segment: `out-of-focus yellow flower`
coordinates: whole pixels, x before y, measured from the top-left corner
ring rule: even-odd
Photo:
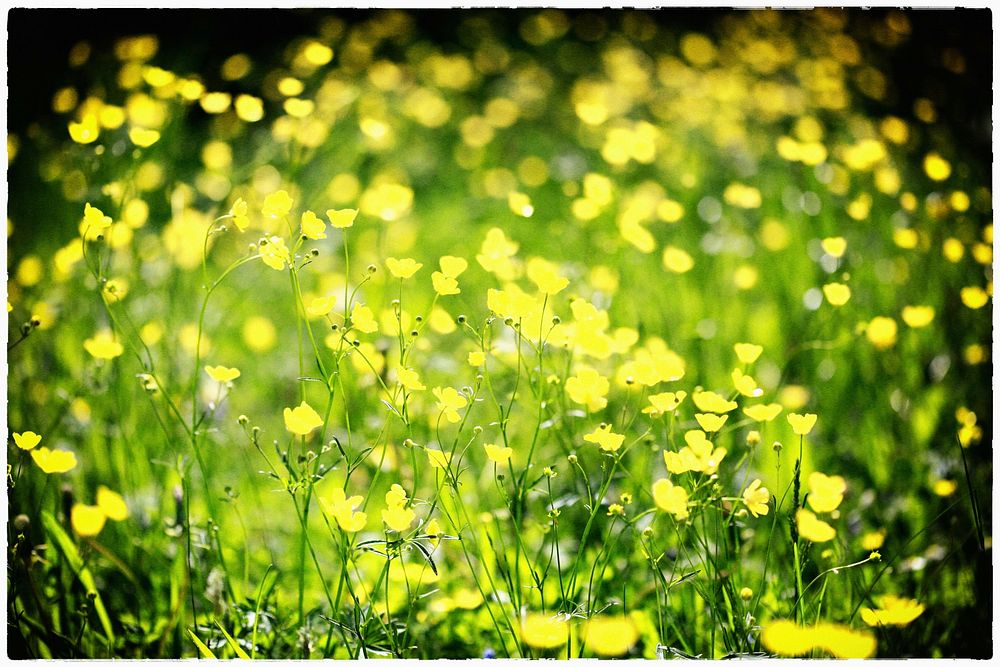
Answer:
[[[88,144],[92,143],[98,139],[100,132],[97,115],[92,114],[86,114],[80,122],[70,122],[68,125],[68,131],[71,138],[74,142],[81,144]]]
[[[692,396],[693,401],[699,410],[704,412],[725,413],[735,409],[738,404],[734,401],[730,401],[715,392],[709,391],[696,391]]]
[[[75,533],[82,537],[93,537],[99,534],[103,528],[107,518],[104,513],[99,507],[86,505],[77,502],[72,508],[71,513],[71,524]]]
[[[96,499],[97,505],[107,518],[117,521],[123,521],[128,517],[129,513],[127,505],[124,499],[121,495],[105,486],[102,485],[97,488]]]
[[[592,412],[603,409],[607,404],[606,396],[610,388],[609,380],[592,368],[585,368],[578,371],[575,375],[568,378],[565,383],[565,389],[571,400],[587,406],[588,410]]]
[[[731,374],[734,387],[742,396],[755,398],[763,395],[763,390],[758,386],[756,381],[751,375],[743,373],[740,368],[734,368]]]
[[[284,190],[279,190],[266,196],[262,208],[262,215],[267,218],[272,219],[281,219],[288,215],[293,205],[293,201],[288,193]]]
[[[768,650],[780,655],[793,657],[804,655],[816,649],[823,650],[838,658],[847,659],[861,659],[873,657],[877,647],[876,639],[867,632],[855,631],[845,626],[822,622],[810,627],[800,627],[790,620],[779,620],[766,625],[761,636],[762,642]]]
[[[352,308],[350,316],[350,320],[352,327],[364,333],[375,333],[378,329],[378,325],[371,309],[366,305],[356,303]]]
[[[551,296],[556,294],[564,289],[569,284],[569,280],[559,275],[554,264],[538,258],[533,258],[527,263],[526,270],[529,279],[536,284],[540,292]]]
[[[582,636],[588,648],[601,657],[615,657],[624,655],[640,638],[634,622],[625,617],[611,617],[597,616],[589,619],[582,627]]]
[[[694,266],[694,261],[690,254],[680,248],[673,246],[665,246],[662,256],[662,261],[665,268],[669,271],[675,273],[684,273],[690,271]]]
[[[836,533],[835,529],[827,523],[819,519],[810,511],[804,508],[799,508],[796,513],[796,521],[799,534],[804,538],[810,541],[818,543],[826,542],[831,540],[835,537]]]
[[[160,131],[138,127],[134,127],[129,129],[128,135],[133,144],[143,148],[148,147],[156,143],[160,138]]]
[[[48,474],[68,472],[76,467],[77,461],[75,454],[69,451],[59,449],[51,450],[44,446],[31,450],[31,454],[32,458],[42,471]]]
[[[254,351],[260,353],[266,352],[273,348],[277,340],[277,335],[276,330],[272,322],[268,319],[262,316],[252,316],[245,321],[242,330],[242,336],[247,345]]]
[[[458,410],[466,406],[468,402],[466,398],[459,392],[451,387],[436,387],[431,390],[433,394],[437,399],[437,406],[449,423],[457,423],[462,420]]]
[[[569,638],[569,623],[556,617],[545,614],[532,612],[527,614],[521,622],[521,638],[530,647],[543,650],[556,648],[565,644]]]
[[[740,362],[746,364],[753,364],[759,357],[763,350],[762,346],[749,343],[736,343],[734,346],[734,350]]]
[[[205,372],[215,381],[224,384],[232,381],[241,376],[241,373],[238,368],[230,368],[222,366],[210,366],[206,365],[204,368]]]
[[[845,251],[846,251],[847,243],[846,239],[842,237],[830,237],[822,240],[821,245],[825,253],[833,257],[838,258],[842,257]]]
[[[247,94],[242,94],[237,96],[234,102],[234,106],[237,116],[242,120],[246,122],[256,122],[262,119],[264,115],[263,102],[261,99]]]
[[[500,446],[489,443],[485,443],[484,447],[488,458],[495,463],[501,464],[507,462],[511,457],[513,453],[513,448],[506,446]]]
[[[939,479],[934,482],[932,486],[932,491],[937,495],[941,497],[947,497],[952,495],[956,491],[958,486],[957,482],[953,480]]]
[[[893,346],[896,341],[898,326],[895,320],[889,317],[881,316],[877,316],[870,321],[865,330],[867,339],[878,349],[886,349]]]
[[[326,214],[332,227],[341,229],[352,227],[358,214],[358,209],[344,209],[340,210],[332,209],[327,209]]]
[[[961,289],[960,295],[962,301],[965,306],[971,309],[979,309],[986,305],[989,299],[989,294],[983,288],[976,286],[969,286]]]
[[[285,425],[287,430],[296,435],[303,436],[307,436],[323,424],[323,419],[306,401],[302,401],[299,406],[294,409],[286,407],[283,412]]]
[[[884,595],[877,599],[878,607],[874,609],[863,607],[861,611],[862,620],[868,625],[874,627],[881,625],[889,625],[904,626],[909,624],[922,614],[926,607],[913,599],[904,598],[893,595]]]
[[[842,476],[829,476],[818,472],[814,472],[809,475],[809,493],[807,499],[809,506],[816,512],[824,513],[833,511],[841,504],[848,485]]]
[[[803,414],[792,413],[787,416],[788,423],[792,426],[794,434],[802,436],[809,435],[816,423],[817,419],[817,415],[809,413]]]
[[[770,498],[769,490],[761,486],[761,479],[755,479],[744,491],[742,495],[744,501],[751,514],[756,518],[762,515],[767,515],[769,511],[769,507],[768,503]]]
[[[683,487],[674,485],[669,479],[664,478],[656,481],[651,488],[655,504],[660,509],[673,515],[678,521],[686,519],[689,515],[687,506],[688,500],[688,494]]]
[[[742,410],[746,415],[755,421],[762,422],[769,422],[776,418],[782,410],[782,406],[776,402],[769,404],[759,404],[747,406]]]
[[[485,354],[480,350],[477,350],[469,352],[467,359],[468,362],[471,366],[478,367],[482,366],[485,362],[486,358]]]
[[[461,293],[461,289],[458,287],[458,283],[456,279],[448,276],[441,272],[437,271],[432,273],[432,284],[436,293],[442,296],[454,295]]]
[[[451,459],[451,453],[440,450],[427,448],[426,451],[429,461],[432,467],[442,469],[447,469]]]
[[[30,450],[36,447],[41,441],[41,436],[31,431],[26,431],[22,433],[13,432],[13,438],[17,447],[23,450]]]
[[[534,212],[534,208],[528,195],[517,191],[513,191],[508,194],[508,207],[514,213],[519,216],[527,218],[532,216]]]
[[[933,320],[936,312],[932,306],[905,306],[901,312],[901,316],[905,323],[912,328],[921,328],[930,324]]]
[[[426,388],[420,380],[419,374],[415,370],[407,368],[399,368],[396,373],[398,381],[403,387],[410,391],[416,391],[425,390]]]
[[[827,301],[832,305],[838,307],[844,305],[850,300],[851,294],[850,287],[845,284],[839,283],[830,283],[824,285],[822,289]]]
[[[926,155],[923,162],[924,170],[928,177],[935,181],[944,181],[950,176],[952,169],[950,163],[939,154],[935,152],[931,152]]]
[[[514,266],[510,258],[517,253],[519,245],[507,239],[502,230],[494,227],[489,230],[481,246],[480,251],[475,257],[484,270],[493,273],[502,280],[509,280],[514,278]]]
[[[113,333],[107,330],[104,330],[97,333],[92,337],[85,340],[83,344],[85,350],[95,358],[100,359],[109,360],[120,356],[124,351],[122,344],[115,339]]]
[[[306,312],[309,318],[318,318],[330,313],[336,303],[336,296],[333,295],[314,297],[306,307]]]

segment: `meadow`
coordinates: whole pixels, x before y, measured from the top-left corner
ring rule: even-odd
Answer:
[[[463,658],[988,657],[992,655],[992,226],[989,14],[985,11],[544,11],[279,11],[244,17],[224,12],[128,14],[56,14],[63,39],[39,45],[58,75],[31,76],[33,10],[13,10],[8,139],[7,653],[10,658]],[[187,22],[216,26],[220,43],[199,45],[176,27]],[[95,16],[116,27],[89,34]]]

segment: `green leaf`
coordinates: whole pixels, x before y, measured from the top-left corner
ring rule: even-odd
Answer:
[[[212,659],[217,659],[217,658],[208,646],[202,642],[199,638],[191,629],[187,629],[188,634],[198,649],[201,657]]]
[[[46,532],[53,540],[56,546],[81,582],[89,595],[93,595],[93,605],[109,643],[113,645],[115,638],[111,622],[97,588],[92,574],[83,561],[73,541],[50,512],[44,510],[41,516]]]
[[[251,660],[250,656],[245,651],[239,644],[226,630],[217,620],[216,624],[225,637],[230,646],[234,651],[238,658],[245,660]]]

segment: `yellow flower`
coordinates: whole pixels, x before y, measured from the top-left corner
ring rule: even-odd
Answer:
[[[601,450],[611,452],[615,452],[620,448],[624,441],[625,436],[612,432],[610,424],[603,424],[594,429],[592,432],[583,436],[584,441],[598,444]]]
[[[411,391],[418,391],[426,389],[426,388],[421,382],[417,372],[408,368],[399,368],[397,371],[397,379],[402,386]]]
[[[588,410],[592,412],[602,409],[607,405],[606,396],[610,388],[610,384],[607,378],[599,374],[596,370],[589,368],[584,368],[566,380],[565,385],[566,391],[574,402],[586,405]]]
[[[952,170],[949,162],[936,152],[931,152],[925,156],[923,164],[925,172],[933,181],[945,181],[950,175]]]
[[[932,491],[937,495],[941,497],[947,497],[952,495],[957,489],[958,485],[955,480],[939,479],[932,484]]]
[[[451,458],[451,453],[439,450],[427,448],[426,451],[431,466],[435,468],[447,469]]]
[[[229,212],[232,217],[234,224],[241,233],[249,227],[248,204],[243,198],[237,198]]]
[[[31,450],[31,455],[36,464],[47,474],[60,473],[68,472],[76,467],[77,461],[75,454],[72,452],[58,449],[52,450],[44,446]]]
[[[877,647],[875,638],[867,632],[855,631],[845,626],[822,622],[810,627],[801,627],[789,620],[779,620],[771,623],[764,628],[761,636],[762,642],[768,650],[783,656],[798,656],[806,654],[815,649],[823,650],[838,658],[847,659],[861,659],[873,657]]]
[[[262,261],[271,268],[279,271],[285,268],[285,264],[291,264],[291,256],[283,238],[276,236],[271,236],[270,238],[262,239],[258,246]]]
[[[769,422],[776,418],[782,409],[782,405],[775,403],[769,404],[758,404],[745,407],[742,412],[755,421],[762,422]]]
[[[551,615],[534,612],[526,615],[522,621],[521,628],[521,635],[523,640],[528,646],[538,649],[553,649],[563,645],[569,640],[569,623]]]
[[[386,493],[385,499],[387,507],[381,513],[383,521],[389,528],[395,531],[400,532],[404,531],[409,528],[415,518],[415,512],[411,509],[405,507],[407,497],[404,489],[398,484],[393,484],[389,492]]]
[[[340,210],[330,209],[325,212],[333,228],[347,228],[353,226],[355,220],[358,214],[358,209],[346,209]]]
[[[861,545],[863,549],[872,551],[880,548],[884,543],[886,532],[885,528],[875,531],[870,531],[864,534],[861,539]]]
[[[286,429],[295,435],[306,436],[323,424],[323,420],[317,412],[303,400],[300,405],[294,409],[286,407],[283,412]]]
[[[930,306],[907,306],[903,308],[901,315],[904,322],[911,328],[921,328],[927,326],[933,321],[935,314],[935,309]]]
[[[451,387],[436,387],[431,390],[433,394],[437,399],[437,408],[443,412],[445,418],[451,423],[458,423],[462,419],[457,410],[467,405],[467,399],[459,392]]]
[[[375,333],[378,329],[378,325],[375,319],[372,311],[368,306],[356,303],[351,310],[350,319],[352,327],[364,333]]]
[[[746,504],[749,511],[755,518],[761,515],[767,515],[769,511],[769,507],[768,503],[770,498],[769,490],[761,486],[761,479],[755,479],[744,491],[742,495],[743,499]]]
[[[97,488],[96,499],[97,506],[106,517],[115,521],[123,521],[128,517],[129,511],[124,499],[121,495],[105,486],[102,485]]]
[[[36,447],[41,441],[41,436],[31,431],[27,431],[22,433],[13,432],[13,438],[17,447],[23,450],[30,450]]]
[[[819,519],[811,512],[804,508],[799,508],[796,513],[796,521],[799,534],[807,540],[818,543],[830,541],[835,537],[836,533],[835,529],[827,523]]]
[[[285,190],[280,190],[266,196],[262,208],[262,213],[266,218],[275,219],[279,219],[287,216],[294,202]]]
[[[452,278],[456,278],[464,272],[468,268],[468,263],[464,258],[446,255],[441,257],[439,261],[441,272],[446,276]]]
[[[513,453],[513,448],[506,446],[499,446],[488,442],[484,447],[488,458],[495,463],[501,464],[507,462],[511,457]]]
[[[362,496],[346,497],[345,491],[339,487],[335,487],[330,494],[329,498],[320,498],[320,504],[324,511],[333,516],[340,528],[346,532],[357,532],[363,529],[367,522],[367,514],[363,512],[353,512],[363,501]]]
[[[646,407],[642,411],[643,413],[658,416],[675,410],[687,395],[685,391],[679,391],[675,392],[664,392],[648,396],[648,399],[651,405]]]
[[[721,415],[696,413],[695,416],[696,420],[704,431],[709,432],[716,432],[720,430],[728,418],[728,415]]]
[[[796,435],[804,436],[809,434],[812,430],[817,420],[817,415],[809,413],[803,415],[795,413],[787,414],[787,419]]]
[[[229,368],[222,366],[210,366],[206,365],[204,368],[205,372],[215,381],[224,384],[232,381],[241,376],[240,370],[236,368]]]
[[[673,515],[678,520],[685,520],[688,516],[688,510],[687,505],[688,499],[688,495],[686,491],[683,487],[673,485],[670,480],[664,478],[656,481],[653,485],[652,490],[654,501],[658,508]]]
[[[912,599],[898,597],[894,595],[882,595],[877,600],[879,607],[874,609],[868,608],[861,608],[861,619],[869,626],[889,625],[906,626],[922,614],[925,606]]]
[[[530,198],[526,194],[512,190],[508,195],[508,207],[515,214],[526,218],[531,217],[534,211]]]
[[[726,413],[736,408],[738,403],[726,400],[723,396],[711,391],[696,391],[692,396],[694,402],[697,408],[703,412]]]
[[[70,122],[68,125],[68,131],[72,140],[77,143],[82,144],[88,144],[94,142],[98,138],[100,131],[97,117],[93,114],[86,114],[80,122]]]
[[[824,252],[833,257],[838,258],[842,257],[847,248],[847,241],[842,237],[830,237],[822,240],[821,245]]]
[[[829,476],[818,472],[814,472],[809,475],[809,491],[807,502],[813,511],[822,513],[831,512],[840,505],[847,487],[846,482],[842,476]]]
[[[312,299],[306,309],[307,315],[311,318],[316,318],[321,317],[329,313],[333,308],[336,303],[336,295],[316,297]]]
[[[740,368],[736,368],[732,371],[731,375],[735,389],[742,395],[746,397],[758,397],[762,395],[763,391],[759,387],[753,377],[744,373]]]
[[[472,366],[477,367],[482,366],[485,362],[486,358],[484,353],[480,349],[475,351],[469,352],[467,359],[468,363]]]
[[[99,332],[92,337],[85,340],[83,344],[86,351],[91,354],[94,358],[108,360],[120,356],[124,351],[122,344],[116,341],[112,332],[105,330]]]
[[[480,253],[475,257],[484,270],[495,274],[502,280],[509,280],[514,278],[514,265],[510,258],[515,255],[519,247],[517,243],[508,240],[501,229],[494,227],[489,230],[481,246]]]
[[[86,203],[85,207],[83,223],[85,228],[89,227],[91,232],[96,231],[100,231],[108,228],[112,225],[113,221],[111,217],[104,214],[101,210]]]
[[[390,272],[394,277],[402,279],[407,279],[414,275],[423,265],[410,258],[397,259],[389,256],[385,261]]]
[[[156,130],[137,127],[129,128],[128,135],[133,144],[140,147],[148,147],[157,142],[160,138],[160,133]]]
[[[435,538],[445,533],[444,532],[439,521],[435,518],[427,522],[424,527],[424,534]]]
[[[308,210],[301,214],[300,222],[302,235],[313,240],[318,240],[327,238],[325,231],[327,225],[313,212]]]
[[[891,318],[882,316],[877,316],[870,321],[867,326],[865,332],[868,339],[877,349],[886,349],[895,345],[898,327],[895,320]]]
[[[691,270],[694,266],[694,260],[687,252],[679,248],[672,246],[665,246],[662,256],[662,261],[665,268],[669,271],[675,273],[684,273]]]
[[[603,657],[615,657],[624,655],[638,641],[639,635],[634,623],[630,619],[623,617],[612,618],[604,617],[593,617],[584,624],[582,630],[582,636],[588,647],[595,653]]]
[[[678,452],[664,451],[664,460],[669,472],[676,474],[692,471],[714,474],[727,453],[727,449],[720,447],[716,448],[707,437],[705,432],[700,430],[690,430],[683,435],[687,445]]]
[[[76,503],[71,510],[71,524],[74,531],[82,537],[93,537],[100,533],[104,526],[107,518],[98,506],[90,506]]]
[[[540,292],[551,296],[556,294],[564,289],[568,286],[569,280],[559,275],[555,266],[549,262],[539,258],[533,258],[527,264],[526,271],[529,279],[536,284]]]
[[[433,287],[436,293],[443,296],[459,294],[461,290],[456,279],[448,276],[441,272],[436,271],[432,273],[432,281]]]
[[[960,296],[962,301],[965,306],[971,309],[979,309],[986,305],[989,299],[989,295],[987,291],[977,286],[969,286],[961,288]]]
[[[762,346],[749,343],[736,343],[734,346],[734,350],[740,362],[746,364],[753,364],[759,357],[763,350]]]
[[[831,305],[839,307],[847,303],[851,296],[851,291],[848,285],[840,283],[830,283],[823,286],[822,290],[827,300]]]

